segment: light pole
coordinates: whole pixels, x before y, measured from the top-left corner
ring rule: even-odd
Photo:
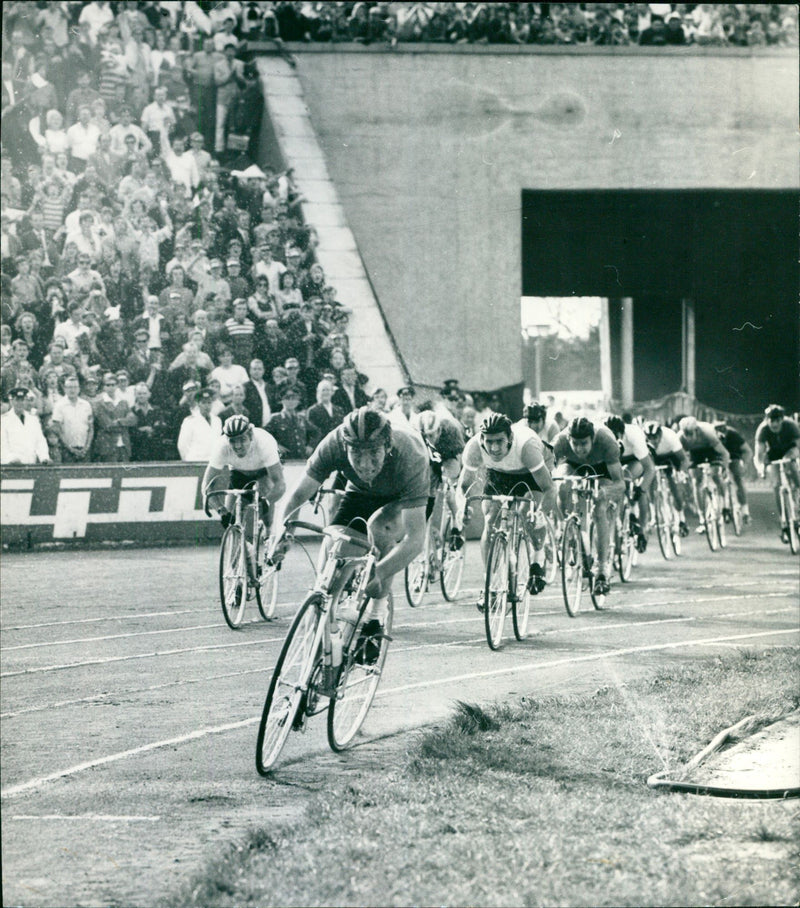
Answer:
[[[523,327],[523,334],[528,342],[532,342],[534,354],[534,373],[533,396],[534,400],[539,401],[542,389],[541,339],[549,335],[552,327],[548,324],[528,324]]]

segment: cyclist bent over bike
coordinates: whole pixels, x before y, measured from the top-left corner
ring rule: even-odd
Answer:
[[[550,473],[545,464],[542,442],[533,430],[519,424],[512,424],[508,416],[492,412],[482,423],[479,434],[468,441],[463,453],[463,465],[458,486],[459,495],[464,498],[478,470],[483,466],[486,470],[485,493],[533,498],[540,502],[543,509],[551,510],[554,499],[554,487]],[[545,585],[543,559],[545,528],[534,525],[528,528],[534,547],[528,583],[529,592],[534,595],[542,591]],[[494,501],[483,501],[484,526],[480,544],[483,561],[485,566],[488,538],[500,503]],[[484,601],[481,596],[479,609]],[[517,492],[519,486],[525,487]]]
[[[241,489],[256,480],[259,499],[259,513],[267,529],[271,521],[270,506],[282,497],[286,488],[276,440],[264,429],[254,427],[246,416],[235,414],[225,420],[220,438],[216,440],[201,485],[204,498],[204,507],[207,513],[209,509],[208,497],[213,496],[213,483],[227,465],[230,469],[230,488]],[[233,496],[228,496],[224,504],[218,508],[223,526],[227,526],[232,519]]]
[[[698,421],[694,416],[685,416],[680,420],[678,436],[691,461],[689,470],[696,490],[698,481],[698,466],[703,463],[709,463],[712,468],[712,478],[723,502],[725,493],[722,479],[723,467],[727,468],[730,462],[730,456],[710,423]],[[704,528],[701,524],[697,532],[705,532]]]
[[[778,467],[771,466],[772,462],[786,458],[793,460],[793,464],[787,465],[786,474],[788,481],[795,489],[800,488],[800,472],[797,467],[800,456],[800,428],[794,420],[787,418],[783,407],[774,404],[766,407],[764,420],[758,427],[755,434],[755,454],[754,463],[761,478],[768,475],[773,486],[776,500],[777,514],[781,514],[780,493],[780,475]],[[789,528],[785,524],[781,529],[781,538],[784,543],[789,543]]]
[[[427,448],[418,432],[391,425],[384,415],[365,406],[349,413],[344,422],[323,438],[307,462],[305,472],[285,504],[284,520],[292,518],[333,472],[340,472],[347,481],[344,493],[330,524],[348,527],[355,521],[362,523],[380,554],[372,579],[366,589],[373,601],[371,621],[364,626],[362,633],[369,636],[379,636],[385,623],[392,580],[423,550],[426,525],[425,513],[429,490],[430,476]]]
[[[624,486],[619,445],[612,432],[603,426],[595,427],[591,421],[584,417],[577,417],[555,438],[554,449],[557,475],[565,477],[572,475],[597,475],[601,477],[599,495],[594,507],[593,518],[597,531],[599,571],[595,581],[595,591],[600,595],[608,595],[610,588],[611,566],[609,562],[610,523],[608,506],[613,503],[619,506],[624,492]]]

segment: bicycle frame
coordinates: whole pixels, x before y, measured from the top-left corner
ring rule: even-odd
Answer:
[[[556,477],[556,481],[569,483],[569,500],[565,515],[561,544],[561,560],[562,590],[566,609],[570,617],[575,617],[580,609],[582,591],[588,588],[595,609],[601,609],[606,596],[596,592],[595,579],[599,566],[593,554],[594,532],[594,510],[599,500],[600,476],[567,476]],[[614,533],[609,531],[609,554],[613,557]]]
[[[721,547],[725,547],[727,543],[722,507],[722,499],[718,488],[713,476],[713,466],[708,462],[698,464],[693,468],[700,473],[701,478],[699,483],[694,474],[691,474],[694,499],[697,507],[698,515],[701,524],[704,528],[710,550],[715,552]]]

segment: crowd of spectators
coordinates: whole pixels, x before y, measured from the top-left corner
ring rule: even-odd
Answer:
[[[0,353],[4,463],[202,459],[221,418],[238,411],[274,432],[286,457],[302,457],[348,410],[367,402],[365,380],[351,359],[347,334],[348,312],[315,259],[316,231],[304,222],[294,174],[256,167],[263,97],[251,43],[304,41],[616,44],[783,44],[796,42],[796,6],[772,4],[485,4],[463,3],[233,2],[60,1],[3,3],[1,196],[2,258]],[[386,408],[386,393],[378,390],[373,403]],[[396,395],[394,410],[403,412],[403,394]]]
[[[2,194],[2,318],[0,325],[1,458],[3,463],[204,460],[225,416],[240,412],[274,433],[284,457],[305,457],[327,427],[366,399],[363,377],[352,362],[347,332],[349,313],[315,259],[316,232],[303,222],[293,173],[256,167],[259,116],[263,106],[258,73],[244,42],[239,3],[207,4],[208,12],[185,3],[4,3],[3,7]]]

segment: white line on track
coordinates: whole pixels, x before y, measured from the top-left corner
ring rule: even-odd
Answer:
[[[85,821],[94,822],[98,821],[111,822],[153,822],[161,820],[161,816],[110,815],[91,814],[80,815],[45,814],[43,815],[12,815],[8,819],[15,821]]]
[[[81,644],[137,637],[143,637],[162,634],[168,634],[209,629],[215,629],[220,627],[220,622],[210,624],[132,632],[94,637],[80,638],[55,641],[47,641],[3,647],[3,652],[7,652],[53,646]]]
[[[518,673],[538,671],[564,665],[618,658],[638,653],[670,650],[682,647],[705,646],[766,637],[798,633],[797,629],[767,631],[707,638],[696,640],[689,639],[667,643],[615,649],[593,654],[568,657],[546,661],[539,659],[524,664],[497,669],[432,679],[378,691],[377,696],[382,699],[394,695],[417,689],[438,687],[465,681]],[[25,792],[37,790],[51,782],[144,753],[167,747],[172,747],[216,734],[220,734],[254,725],[260,721],[260,716],[221,725],[198,729],[185,735],[144,745],[139,747],[105,756],[12,786],[0,791],[0,795],[9,798]]]

